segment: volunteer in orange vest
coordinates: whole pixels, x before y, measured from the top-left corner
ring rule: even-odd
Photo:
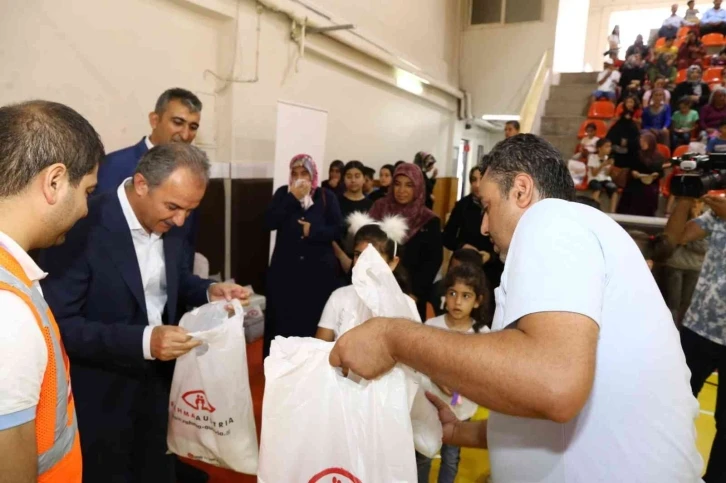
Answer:
[[[80,483],[82,476],[81,450],[70,379],[69,364],[54,317],[46,304],[38,283],[45,275],[29,255],[27,251],[59,244],[75,222],[87,214],[87,195],[95,188],[98,165],[105,155],[100,137],[87,120],[67,106],[45,101],[33,101],[0,108],[0,312],[2,319],[0,326],[0,482]]]

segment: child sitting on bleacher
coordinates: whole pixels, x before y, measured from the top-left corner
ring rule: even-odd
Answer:
[[[711,153],[726,153],[726,118],[720,122],[719,128],[718,135],[710,139],[708,142],[706,151],[710,154]]]
[[[614,164],[614,160],[610,156],[612,148],[612,144],[609,139],[603,138],[597,142],[597,153],[591,154],[588,158],[587,166],[589,170],[590,178],[588,188],[593,190],[593,199],[598,202],[602,192],[605,191],[610,198],[610,212],[614,212],[617,201],[617,187],[613,182],[609,174],[610,170]]]
[[[689,96],[683,96],[678,102],[679,110],[672,115],[672,139],[671,145],[672,150],[681,145],[686,145],[690,143],[691,135],[699,119],[698,112],[692,108],[691,100]]]
[[[582,154],[585,159],[591,154],[593,154],[597,152],[596,144],[599,139],[596,135],[597,128],[594,123],[588,123],[585,130],[586,136],[581,140],[580,145]]]

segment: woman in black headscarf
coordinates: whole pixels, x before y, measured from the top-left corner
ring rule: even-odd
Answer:
[[[618,119],[609,130],[606,137],[612,142],[612,156],[615,162],[616,168],[629,168],[633,165],[638,153],[638,149],[639,127],[633,119],[634,113],[626,108]]]
[[[617,213],[644,216],[655,216],[658,207],[659,187],[659,180],[663,175],[663,166],[665,161],[657,150],[657,141],[655,135],[647,130],[641,134],[639,141],[640,149],[636,160],[629,171],[628,180],[617,208]]]
[[[678,102],[686,95],[691,101],[693,108],[700,112],[700,109],[708,103],[711,92],[708,85],[702,81],[702,68],[697,65],[693,65],[688,68],[685,81],[678,84],[672,94],[671,99],[671,106],[674,111],[678,109]]]

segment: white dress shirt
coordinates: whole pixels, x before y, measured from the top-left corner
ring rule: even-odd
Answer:
[[[150,345],[152,328],[162,325],[162,316],[167,300],[167,286],[163,240],[160,234],[148,233],[142,226],[135,214],[129,202],[125,189],[126,183],[132,179],[128,177],[119,187],[117,191],[122,210],[130,230],[141,276],[149,326],[144,330],[143,339],[143,351],[145,359],[152,360]]]
[[[24,424],[35,419],[43,377],[46,369],[48,353],[43,334],[39,328],[35,317],[29,306],[20,297],[9,291],[1,290],[0,295],[0,311],[2,311],[2,334],[0,340],[0,431]],[[36,290],[42,292],[38,282],[47,275],[17,243],[7,235],[0,231],[0,246],[16,259]]]
[[[150,140],[150,137],[148,136],[147,135],[144,139],[145,144],[148,150],[151,150],[154,146]]]

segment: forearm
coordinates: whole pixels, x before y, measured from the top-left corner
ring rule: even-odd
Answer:
[[[482,421],[470,421],[460,422],[457,424],[451,439],[447,444],[449,444],[460,447],[488,449],[487,431],[488,421],[483,419]]]
[[[395,360],[427,375],[434,381],[438,381],[480,405],[494,411],[515,416],[546,419],[554,399],[553,385],[547,375],[557,374],[559,366],[569,363],[564,356],[559,360],[551,360],[533,339],[520,330],[504,330],[489,334],[471,335],[448,332],[398,319],[390,324],[387,340]]]
[[[689,214],[692,204],[689,200],[678,199],[672,214],[669,218],[664,231],[665,234],[671,244],[676,245],[680,244],[684,233],[686,224],[688,221]]]

